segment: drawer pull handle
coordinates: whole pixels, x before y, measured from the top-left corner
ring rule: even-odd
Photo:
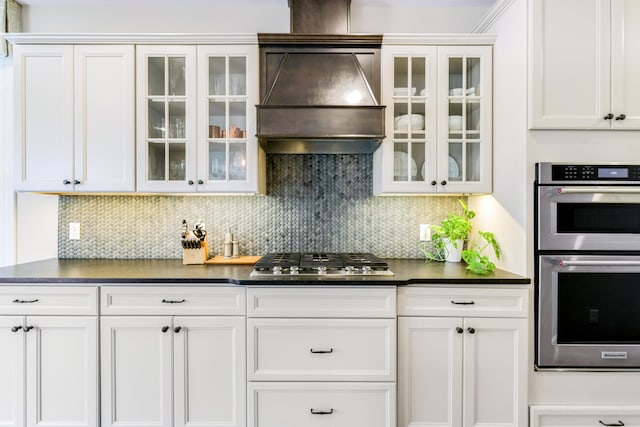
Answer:
[[[187,301],[185,299],[177,300],[170,300],[164,299],[163,298],[162,303],[173,304],[183,303]]]
[[[311,353],[318,354],[322,354],[331,353],[333,352],[333,348],[331,348],[328,350],[314,350],[312,347],[310,350]]]
[[[34,328],[33,326],[26,326],[24,329],[25,334],[27,332],[28,332]]]
[[[24,300],[16,299],[11,302],[16,303],[23,304],[28,303],[35,303],[39,301],[38,299],[30,300]]]
[[[22,326],[15,326],[11,328],[12,333],[13,332],[18,332],[21,328],[22,330]]]
[[[314,410],[312,407],[310,410],[311,415],[312,414],[317,415],[329,415],[333,414],[334,410],[332,407],[329,411]]]
[[[605,423],[601,420],[599,420],[599,422],[602,426],[613,427],[618,427],[625,426],[625,424],[621,421],[619,419],[617,423]]]
[[[451,303],[457,305],[473,305],[476,303],[473,301],[457,301],[451,300]]]

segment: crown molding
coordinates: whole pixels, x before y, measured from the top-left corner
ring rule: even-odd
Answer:
[[[257,34],[213,34],[195,33],[191,34],[181,33],[71,33],[8,33],[4,37],[13,44],[164,44],[214,44],[221,45],[244,44],[258,44]]]
[[[399,34],[392,33],[383,35],[382,45],[493,45],[496,39],[496,35],[486,34]]]
[[[478,24],[473,28],[472,33],[477,34],[485,33],[502,15],[512,4],[515,0],[498,0],[487,12]]]

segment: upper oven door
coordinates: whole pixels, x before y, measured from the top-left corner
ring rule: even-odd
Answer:
[[[549,250],[640,251],[640,187],[634,186],[539,186],[537,204],[538,250]]]

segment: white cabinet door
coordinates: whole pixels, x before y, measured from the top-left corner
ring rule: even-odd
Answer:
[[[0,427],[23,427],[25,410],[24,393],[25,380],[24,375],[25,367],[24,363],[25,357],[25,338],[23,330],[24,318],[20,316],[0,317],[0,417]]]
[[[196,108],[197,98],[196,46],[136,46],[137,150],[137,191],[164,192],[195,192],[197,188],[197,126]]]
[[[156,317],[101,317],[101,380],[102,426],[125,427],[172,427],[172,352],[173,334],[171,317]]]
[[[174,322],[174,378],[175,427],[197,426],[202,427],[243,427],[245,423],[245,377],[245,317],[175,317]]]
[[[463,336],[457,329],[464,327],[462,318],[400,317],[398,321],[398,427],[405,427],[436,427],[460,427],[462,418],[462,370]]]
[[[16,189],[28,191],[71,191],[74,173],[73,168],[73,46],[39,45],[15,45],[14,50],[14,108],[15,156],[16,160],[14,185]]]
[[[640,97],[636,95],[640,94],[640,52],[635,41],[640,40],[640,26],[636,24],[640,21],[640,3],[636,0],[612,0],[611,19],[612,68],[611,73],[611,113],[615,116],[611,121],[612,128],[629,129],[640,129]]]
[[[526,319],[465,318],[464,333],[463,403],[463,426],[468,427],[477,427],[491,425],[499,425],[505,427],[516,427],[525,426],[527,422],[527,348],[528,344]]]
[[[75,157],[74,190],[79,191],[135,191],[134,169],[134,132],[135,127],[134,70],[134,47],[130,45],[104,45],[100,46],[74,46],[75,80]]]
[[[26,318],[24,329],[26,333],[26,387],[27,427],[45,426],[58,427],[76,426],[81,427],[96,427],[98,423],[98,368],[97,317],[34,316]]]

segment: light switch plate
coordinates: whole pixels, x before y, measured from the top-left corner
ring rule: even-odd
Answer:
[[[430,224],[420,224],[420,235],[419,240],[422,241],[431,241],[431,231]]]

